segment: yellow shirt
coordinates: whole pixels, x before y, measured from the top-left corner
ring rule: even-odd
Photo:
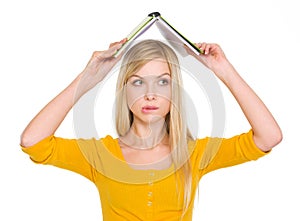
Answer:
[[[192,174],[192,197],[188,209],[181,220],[183,205],[183,187],[176,177],[174,171],[174,164],[165,170],[140,170],[134,169],[127,164],[124,158],[117,139],[113,138],[109,135],[100,139],[66,139],[50,136],[31,147],[21,149],[28,154],[35,163],[48,164],[73,171],[84,176],[93,182],[97,187],[100,197],[104,221],[144,221],[148,220],[155,221],[191,221],[195,194],[199,181],[204,174],[217,169],[230,166],[257,159],[266,154],[256,147],[253,141],[252,134],[252,129],[248,132],[231,138],[209,138],[197,139],[189,143],[190,158]]]

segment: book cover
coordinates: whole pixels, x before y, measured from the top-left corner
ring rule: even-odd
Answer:
[[[204,52],[202,50],[198,48],[172,26],[163,18],[161,16],[159,12],[153,12],[148,15],[127,37],[127,42],[116,52],[114,56],[116,57],[119,55],[125,50],[130,47],[130,46],[134,41],[136,39],[144,33],[154,24],[156,25],[158,29],[161,34],[174,49],[183,56],[187,56],[189,54],[186,49],[185,47],[188,47],[191,51],[197,55],[201,54]]]

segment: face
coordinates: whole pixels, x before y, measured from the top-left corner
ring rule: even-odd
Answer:
[[[167,62],[163,60],[157,59],[156,60],[152,60],[147,63],[136,73],[129,78],[126,85],[127,98],[127,102],[129,109],[133,112],[134,118],[145,122],[149,122],[164,118],[166,117],[170,110],[171,98],[171,80],[170,71]]]

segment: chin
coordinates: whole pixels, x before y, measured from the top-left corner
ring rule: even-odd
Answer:
[[[138,119],[146,123],[153,123],[158,122],[162,120],[164,120],[165,122],[166,115],[159,115],[155,114],[157,115],[149,114],[144,114],[141,116],[136,116]]]

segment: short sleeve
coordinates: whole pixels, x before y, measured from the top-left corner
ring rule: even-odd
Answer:
[[[94,169],[88,162],[85,158],[82,152],[78,146],[78,140],[74,139],[67,139],[56,137],[52,135],[52,136],[47,137],[42,140],[34,145],[30,147],[22,147],[22,151],[29,155],[31,160],[36,163],[40,164],[51,165],[55,166],[75,172],[82,175],[90,180],[94,182],[95,178],[95,173]],[[86,142],[89,143],[89,140],[82,140]]]
[[[197,165],[200,170],[204,170],[201,172],[207,173],[214,170],[239,164],[247,162],[252,160],[256,160],[261,157],[269,153],[270,152],[264,152],[258,148],[255,144],[253,140],[253,133],[251,129],[249,132],[245,133],[229,138],[214,138],[208,137],[204,139],[199,141],[197,146],[197,150],[199,153]]]

